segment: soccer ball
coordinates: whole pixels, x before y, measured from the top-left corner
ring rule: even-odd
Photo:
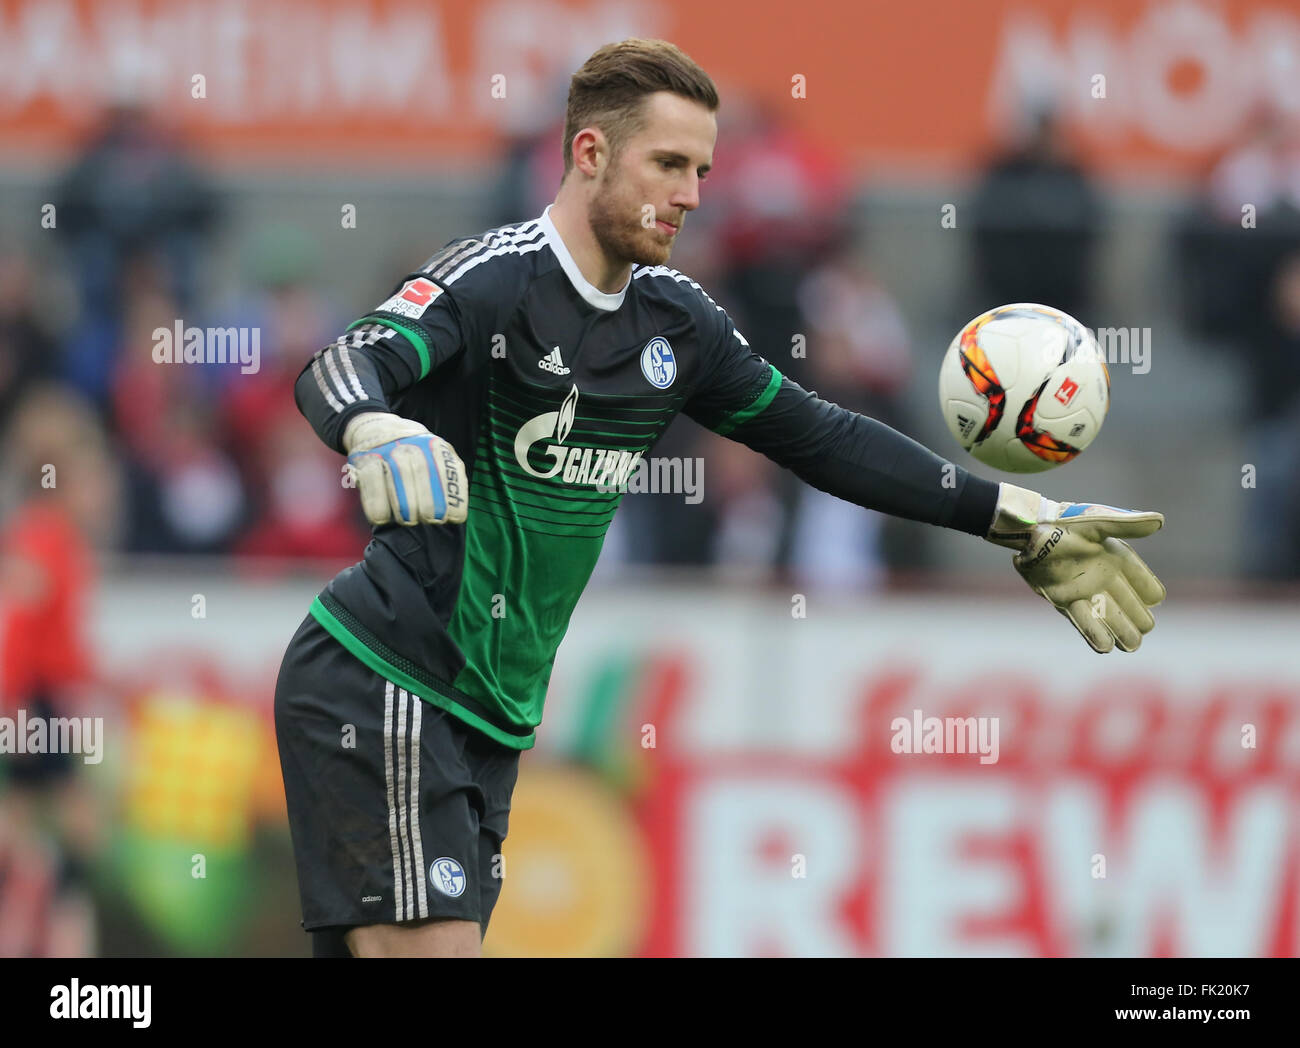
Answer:
[[[1013,473],[1032,473],[1051,469],[1074,458],[1094,441],[1109,409],[1109,376],[1104,357],[1091,333],[1072,317],[1058,309],[1035,303],[1014,303],[987,311],[966,324],[950,344],[940,371],[939,396],[945,423],[963,448],[984,464]]]

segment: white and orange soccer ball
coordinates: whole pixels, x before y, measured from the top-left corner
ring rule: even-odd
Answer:
[[[1109,376],[1105,360],[1093,335],[1071,316],[1053,307],[1032,303],[1015,303],[988,310],[965,325],[950,344],[940,371],[939,394],[944,421],[961,446],[982,463],[1013,473],[1035,473],[1067,463],[1090,445],[1098,434],[1109,408]]]

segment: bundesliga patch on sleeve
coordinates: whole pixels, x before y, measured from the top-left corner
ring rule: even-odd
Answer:
[[[443,289],[427,278],[417,277],[406,282],[401,290],[377,307],[377,312],[389,312],[409,318],[416,319],[422,317],[434,300],[443,293]]]

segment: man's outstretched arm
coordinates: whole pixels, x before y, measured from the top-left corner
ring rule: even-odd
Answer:
[[[1161,514],[1116,509],[1108,506],[1051,501],[1028,489],[981,479],[881,422],[826,402],[787,378],[751,350],[728,320],[711,370],[702,377],[685,411],[699,422],[762,453],[816,487],[858,505],[896,516],[964,531],[1016,551],[1013,563],[1028,584],[1067,617],[1095,651],[1136,650],[1143,635],[1155,626],[1149,608],[1164,599],[1165,589],[1124,539],[1148,535],[1163,526]]]

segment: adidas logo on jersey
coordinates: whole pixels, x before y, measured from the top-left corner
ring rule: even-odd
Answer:
[[[559,347],[555,346],[552,351],[539,361],[538,365],[541,369],[546,370],[558,375],[566,375],[570,373],[570,368],[565,366],[561,357]]]

